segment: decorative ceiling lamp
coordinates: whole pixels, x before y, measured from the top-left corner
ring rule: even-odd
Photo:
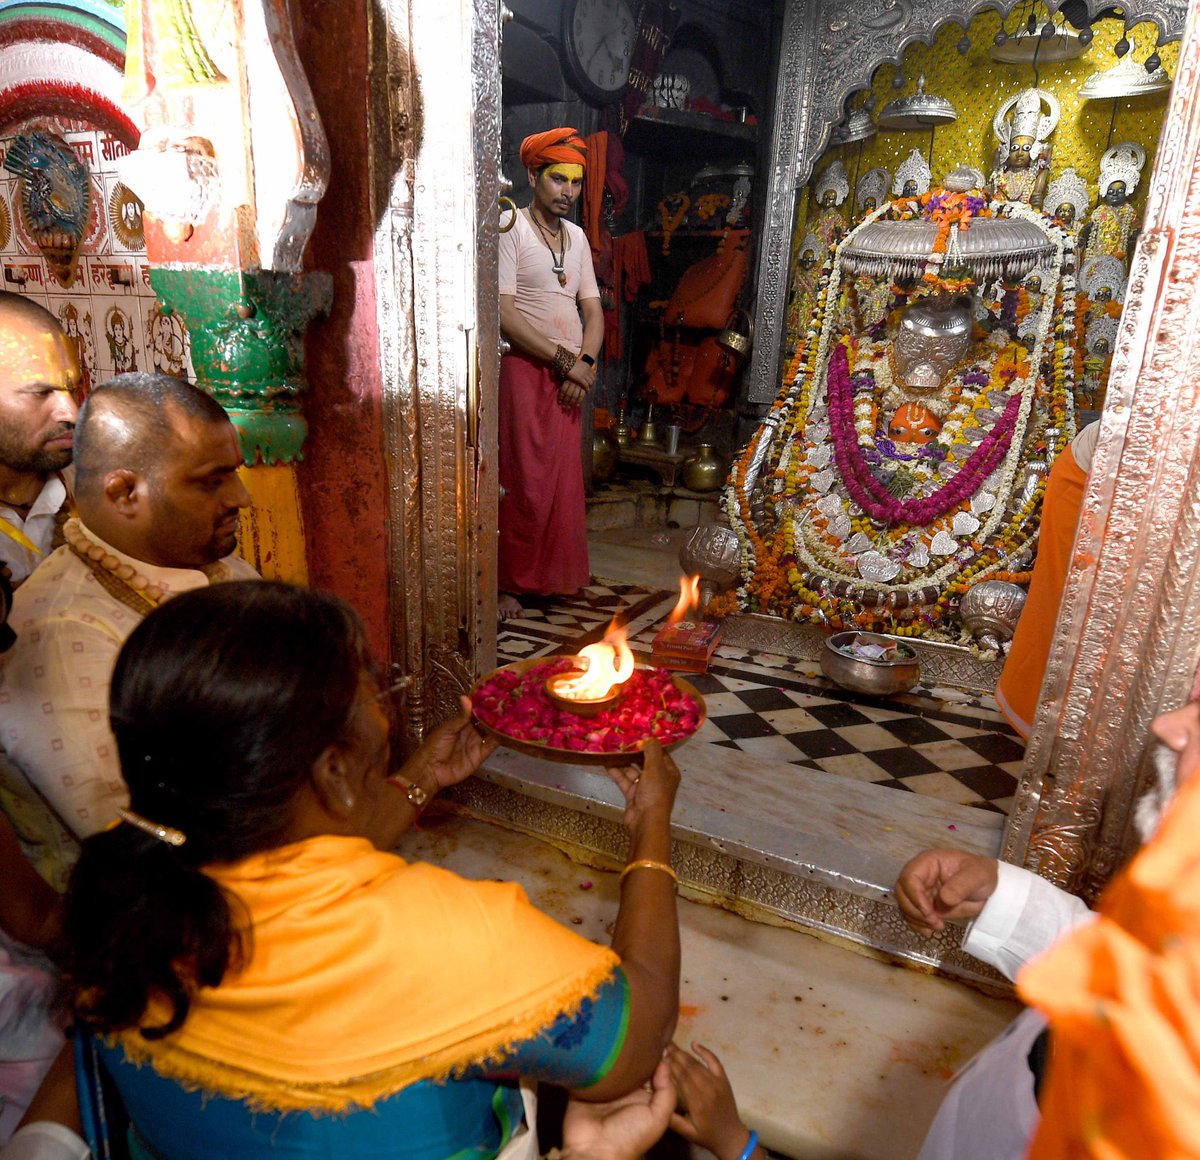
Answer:
[[[877,127],[868,108],[862,107],[850,111],[841,123],[833,131],[831,144],[838,146],[864,141],[877,134]]]
[[[1031,222],[1016,218],[976,218],[957,232],[954,268],[968,271],[976,281],[991,281],[997,277],[1015,283],[1052,258],[1054,250],[1046,233]],[[911,280],[922,276],[933,253],[939,230],[937,222],[918,220],[876,221],[861,228],[841,249],[842,266],[852,275],[865,274],[872,277]]]
[[[1095,72],[1089,76],[1080,90],[1083,100],[1102,99],[1113,99],[1142,96],[1164,91],[1170,88],[1171,79],[1161,65],[1148,70],[1147,65],[1136,63],[1131,53],[1124,56],[1111,68]]]
[[[1014,35],[1007,35],[1002,39],[998,38],[988,51],[992,60],[1009,64],[1051,64],[1079,58],[1086,50],[1086,44],[1077,33],[1063,25],[1057,25],[1048,20],[1039,24],[1031,18],[1030,25]]]
[[[923,74],[919,79],[916,93],[910,96],[897,98],[884,107],[878,122],[880,128],[905,130],[930,129],[953,122],[957,119],[957,111],[948,99],[925,93],[925,78]]]

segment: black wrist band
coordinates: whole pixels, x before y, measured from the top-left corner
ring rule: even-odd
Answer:
[[[594,357],[585,353],[581,353],[579,356],[579,360],[591,367],[594,367],[596,361]]]

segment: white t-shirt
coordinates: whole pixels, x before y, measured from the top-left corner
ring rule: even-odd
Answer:
[[[517,310],[537,331],[575,353],[581,349],[583,329],[578,307],[578,301],[600,297],[592,261],[590,245],[582,229],[563,219],[565,249],[562,253],[566,284],[561,286],[553,267],[560,250],[552,251],[524,209],[516,214],[514,227],[499,237],[499,294],[514,297]]]

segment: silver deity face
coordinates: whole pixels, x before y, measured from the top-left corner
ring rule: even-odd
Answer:
[[[918,302],[904,310],[894,345],[895,370],[903,385],[912,391],[929,392],[939,389],[947,375],[967,355],[971,344],[972,324],[970,310],[957,306],[938,306]]]

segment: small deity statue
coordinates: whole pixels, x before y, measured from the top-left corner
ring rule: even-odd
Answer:
[[[1096,305],[1114,304],[1116,308],[1099,312],[1119,315],[1124,296],[1126,281],[1126,270],[1121,260],[1108,254],[1087,258],[1081,267],[1079,282],[1080,288],[1091,304]]]
[[[914,148],[909,155],[896,169],[892,184],[892,197],[916,198],[928,192],[932,181],[932,173],[929,165],[918,149]]]
[[[1129,199],[1140,180],[1146,157],[1145,150],[1134,142],[1125,142],[1107,150],[1101,159],[1099,185],[1100,201],[1092,212],[1081,235],[1085,261],[1102,256],[1111,256],[1125,263],[1136,241],[1137,214]]]
[[[1107,383],[1119,325],[1118,319],[1110,316],[1101,316],[1094,319],[1086,328],[1085,352],[1083,362],[1083,382],[1076,388],[1076,405],[1082,409],[1101,410],[1104,404]]]
[[[856,207],[859,218],[864,217],[878,208],[887,196],[888,188],[891,182],[891,177],[888,171],[881,167],[875,167],[870,169],[858,180],[855,193],[856,197]]]
[[[1000,107],[993,120],[993,128],[999,143],[996,166],[991,175],[992,193],[997,200],[1021,202],[1041,208],[1048,180],[1049,160],[1049,139],[1060,119],[1061,109],[1057,97],[1045,90],[1030,88],[1008,98]],[[1050,111],[1043,115],[1043,105]]]
[[[789,348],[795,349],[809,323],[816,297],[821,264],[825,249],[821,240],[810,230],[803,239],[792,270],[792,283],[786,322],[786,331]]]
[[[827,249],[832,249],[846,232],[846,218],[841,208],[849,196],[850,186],[849,178],[841,161],[835,161],[823,171],[816,182],[814,191],[819,208],[813,229]]]
[[[1020,300],[1018,296],[1018,325],[1026,318],[1037,315],[1041,309],[1044,294],[1048,286],[1052,288],[1055,284],[1056,280],[1050,271],[1040,268],[1035,268],[1022,279],[1022,287],[1025,292],[1026,299],[1023,312],[1020,308]]]
[[[1058,223],[1065,228],[1073,231],[1078,230],[1085,221],[1090,205],[1090,199],[1085,181],[1072,166],[1048,184],[1044,204]]]

